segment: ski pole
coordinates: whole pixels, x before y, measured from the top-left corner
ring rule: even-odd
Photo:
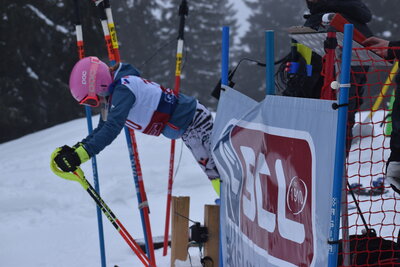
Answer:
[[[79,58],[80,59],[84,58],[85,55],[84,50],[84,46],[82,30],[82,26],[80,16],[78,0],[74,0],[75,9],[76,17],[76,22],[75,27],[76,29],[77,47]],[[98,229],[100,247],[101,263],[101,267],[106,267],[106,260],[105,247],[103,225],[101,211],[99,207],[96,208],[97,213]],[[98,176],[97,165],[96,157],[94,156],[91,161],[92,161],[92,166],[94,182],[95,187],[96,191],[100,193],[100,189]],[[91,116],[91,109],[89,106],[85,106],[85,110],[86,114],[88,129],[89,134],[93,132],[93,128]]]
[[[140,247],[112,211],[106,204],[100,196],[87,180],[84,175],[82,169],[78,167],[77,170],[72,173],[59,170],[54,160],[54,159],[58,154],[61,148],[55,150],[51,156],[50,168],[56,175],[60,177],[68,180],[77,181],[85,189],[95,202],[104,214],[123,238],[142,263],[147,267],[149,267],[149,260],[145,254]]]
[[[182,1],[179,7],[179,14],[180,18],[179,27],[178,37],[176,58],[175,81],[174,94],[178,95],[180,88],[180,84],[182,64],[182,57],[184,41],[184,36],[185,18],[188,14],[188,8],[186,0],[182,0]],[[167,196],[166,211],[166,215],[164,237],[163,256],[167,255],[168,244],[169,230],[170,216],[171,208],[171,204],[174,170],[175,144],[175,140],[171,140],[170,153],[169,172]]]
[[[156,263],[154,251],[154,247],[149,216],[149,211],[147,198],[144,186],[137,144],[134,131],[125,126],[124,128],[126,136],[128,148],[135,184],[139,206],[146,247],[146,250],[151,262],[152,266],[156,266]],[[113,19],[110,2],[107,0],[102,1],[94,1],[99,8],[102,25],[104,25],[104,19],[107,21],[108,27],[103,27],[104,36],[106,38],[108,30],[111,37],[112,46],[112,50],[108,49],[109,57],[112,65],[120,61],[120,57],[117,36]],[[111,60],[112,57],[115,60]]]

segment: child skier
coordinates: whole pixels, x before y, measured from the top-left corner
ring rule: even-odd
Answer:
[[[96,129],[80,142],[72,147],[64,145],[53,159],[57,166],[64,172],[73,172],[79,166],[101,151],[115,139],[125,125],[130,128],[143,133],[156,136],[162,134],[166,137],[172,139],[182,138],[183,142],[190,150],[204,172],[211,181],[215,190],[219,193],[219,175],[211,155],[210,144],[211,132],[213,125],[213,120],[210,112],[194,98],[180,93],[176,95],[171,89],[165,88],[155,83],[142,78],[138,70],[129,64],[120,63],[110,68],[96,57],[86,57],[76,63],[70,75],[69,86],[73,97],[81,104],[96,107],[102,103],[109,107],[107,116],[102,116]]]

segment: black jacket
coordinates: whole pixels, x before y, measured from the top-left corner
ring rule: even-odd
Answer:
[[[371,22],[372,14],[368,7],[360,0],[321,0],[316,3],[308,2],[307,0],[307,5],[309,9],[311,14],[326,13],[332,12],[335,13],[340,13],[360,23],[366,23]]]
[[[372,18],[372,14],[368,7],[360,0],[320,0],[316,3],[306,1],[310,12],[310,16],[308,16],[304,26],[310,27],[316,29],[320,24],[322,20],[322,16],[326,13],[339,13],[343,15],[350,23],[354,24],[355,28],[368,38],[373,35],[367,24]]]

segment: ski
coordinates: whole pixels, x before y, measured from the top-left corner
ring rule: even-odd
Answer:
[[[362,196],[377,196],[388,193],[390,191],[385,188],[384,182],[384,178],[383,177],[379,177],[379,178],[373,181],[371,187],[365,187],[360,183],[353,183],[349,185],[349,189],[348,193],[352,192],[351,191],[355,194]]]

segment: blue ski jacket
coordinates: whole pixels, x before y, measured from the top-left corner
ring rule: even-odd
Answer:
[[[133,75],[134,76],[141,76],[138,70],[129,64],[122,63],[114,74],[114,81],[109,87],[111,103],[109,103],[109,110],[107,120],[103,121],[101,117],[99,123],[95,130],[81,141],[81,142],[88,153],[90,157],[96,155],[112,142],[119,134],[124,126],[130,110],[135,103],[136,97],[133,92],[120,82],[122,77]],[[197,104],[197,100],[194,98],[180,93],[178,96],[178,103],[168,123],[174,125],[173,129],[167,124],[161,133],[169,139],[175,139],[180,138],[192,121],[194,116]]]

